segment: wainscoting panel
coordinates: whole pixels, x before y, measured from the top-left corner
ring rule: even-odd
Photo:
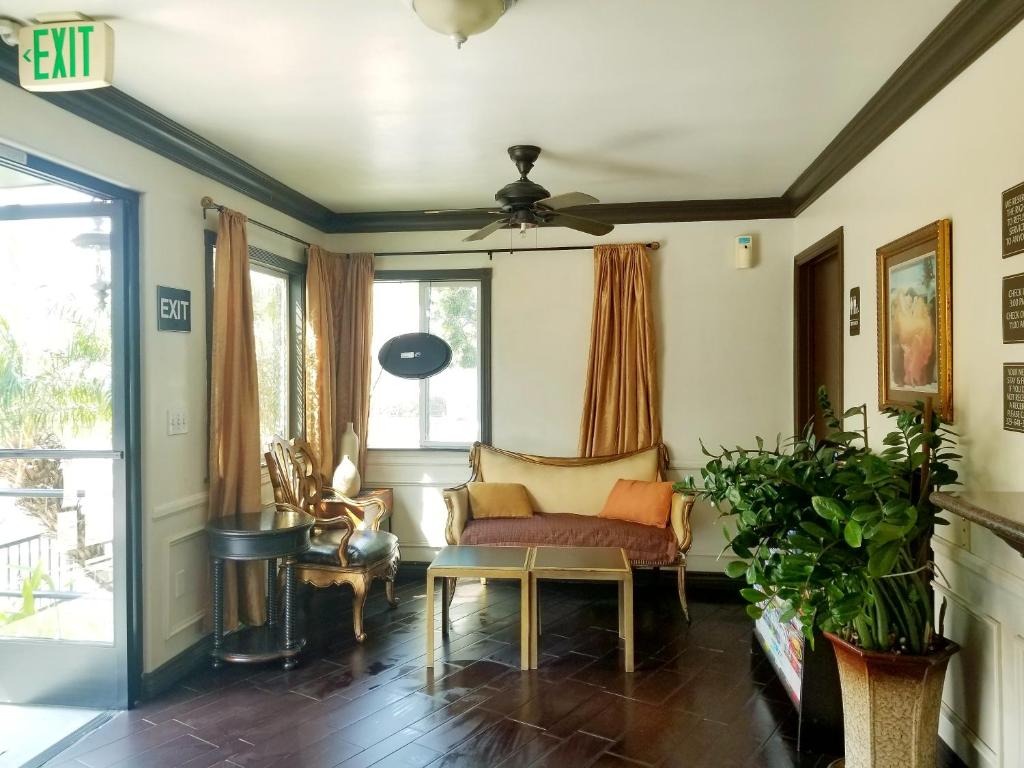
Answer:
[[[1013,654],[1016,673],[1013,678],[1016,682],[1016,706],[1013,710],[1018,713],[1024,712],[1024,635],[1016,634],[1013,642],[1014,650]],[[1016,765],[1024,765],[1024,728],[1018,723],[1016,730]]]
[[[208,561],[208,552],[204,526],[198,526],[169,539],[167,545],[167,591],[168,595],[165,640],[169,639],[193,627],[202,621],[206,613],[205,575]]]
[[[1024,710],[1024,570],[1024,561],[1004,563],[1017,569],[1012,571],[989,559],[990,549],[976,546],[985,540],[985,532],[972,525],[969,550],[935,538],[936,559],[942,575],[936,583],[937,596],[948,599],[945,633],[962,645],[963,650],[952,660],[946,683],[940,732],[968,766],[990,768],[1017,768],[1024,765],[1024,734],[1019,713]]]
[[[945,597],[948,605],[945,620],[945,635],[959,644],[962,650],[950,660],[943,700],[943,714],[947,727],[944,737],[962,754],[966,746],[976,757],[980,766],[999,766],[1002,740],[1001,709],[1001,626],[996,620],[973,609],[965,600],[938,584],[935,592],[938,598]]]

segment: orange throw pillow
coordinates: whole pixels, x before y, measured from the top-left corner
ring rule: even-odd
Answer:
[[[471,513],[474,518],[512,518],[529,517],[533,515],[533,508],[525,485],[513,483],[469,482],[468,487]]]
[[[617,519],[662,528],[666,527],[670,516],[673,491],[671,482],[656,482],[620,479],[615,484],[599,516],[603,518]]]

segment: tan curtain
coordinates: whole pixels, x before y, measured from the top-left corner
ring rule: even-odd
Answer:
[[[321,472],[328,483],[340,458],[340,441],[348,422],[352,422],[360,440],[359,471],[365,474],[366,436],[368,426],[371,366],[373,270],[373,254],[335,254],[316,246],[310,246],[307,268],[307,348],[306,419],[307,439],[319,452]]]
[[[220,214],[215,260],[211,366],[209,473],[209,519],[241,513],[257,512],[261,507],[259,405],[251,288],[245,215],[225,209]],[[234,628],[238,623],[259,624],[265,620],[263,564],[259,563],[227,563],[225,570],[225,628]]]
[[[591,340],[579,449],[580,456],[587,457],[612,455],[638,450],[661,442],[661,415],[656,362],[656,344],[653,318],[650,259],[643,244],[597,246],[594,251],[595,283]]]

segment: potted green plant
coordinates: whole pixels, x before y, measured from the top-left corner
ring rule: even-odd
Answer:
[[[949,463],[961,458],[949,447],[953,432],[923,403],[904,411],[886,410],[897,427],[884,438],[879,453],[869,449],[865,405],[836,416],[824,390],[819,391],[819,400],[828,435],[817,440],[812,425],[786,443],[769,447],[758,437],[755,448],[708,452],[701,493],[733,521],[728,547],[742,560],[728,564],[728,575],[748,582],[742,591],[750,616],[758,618],[766,601],[778,599],[785,605],[783,621],[796,617],[810,642],[822,631],[835,647],[843,696],[846,768],[898,765],[907,768],[934,768],[941,692],[946,666],[958,648],[935,628],[935,604],[931,581],[934,571],[930,542],[934,524],[943,524],[928,496],[935,487],[956,483],[957,474]],[[862,428],[847,432],[841,422],[859,418]],[[692,477],[680,485],[695,490]]]

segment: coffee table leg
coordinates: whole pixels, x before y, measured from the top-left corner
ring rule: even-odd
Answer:
[[[427,633],[426,652],[426,667],[433,669],[434,663],[434,577],[428,569],[427,576],[427,584],[426,597],[427,601],[426,610],[426,629]]]
[[[442,622],[441,630],[442,638],[447,639],[449,636],[449,624],[450,618],[449,611],[450,581],[448,578],[441,578],[442,596],[441,612]]]
[[[625,671],[631,673],[634,671],[634,644],[633,621],[633,584],[632,577],[630,574],[622,583],[622,587],[624,599],[623,601],[625,645]]]
[[[538,668],[539,646],[539,613],[538,586],[537,579],[531,575],[529,576],[530,588],[530,604],[531,608],[530,627],[530,650],[531,654],[530,665],[531,670]]]
[[[620,639],[624,638],[624,581],[621,580],[617,582],[618,588],[618,636]]]
[[[530,669],[531,655],[531,628],[530,575],[527,571],[521,578],[521,630],[520,634],[521,650],[521,669],[526,670]]]

